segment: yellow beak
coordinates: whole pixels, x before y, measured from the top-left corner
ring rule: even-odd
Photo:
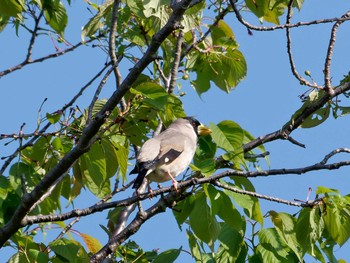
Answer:
[[[208,135],[212,133],[211,129],[210,129],[204,125],[202,124],[198,126],[198,133],[200,136],[204,136]]]

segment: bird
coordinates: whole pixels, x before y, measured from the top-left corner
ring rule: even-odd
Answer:
[[[195,117],[182,117],[184,118],[179,118],[169,125],[168,128],[152,138],[148,139],[142,146],[139,151],[134,169],[129,174],[138,174],[132,188],[137,190],[143,182],[144,178],[148,179],[148,186],[152,180],[159,183],[171,180],[176,191],[178,190],[175,177],[182,173],[189,165],[192,160],[196,150],[198,136],[203,136],[208,135],[212,132],[209,128],[202,124]]]

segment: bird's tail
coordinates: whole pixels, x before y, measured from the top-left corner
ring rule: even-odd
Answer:
[[[141,186],[145,177],[147,173],[148,169],[141,169],[139,172],[137,177],[132,187],[132,188],[137,189]]]

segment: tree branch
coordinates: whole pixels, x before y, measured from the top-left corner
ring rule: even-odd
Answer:
[[[117,20],[120,1],[118,0],[114,0],[112,12],[112,14],[109,39],[109,54],[112,62],[112,66],[115,77],[117,90],[121,83],[122,79],[122,77],[118,66],[119,64],[115,51],[116,46],[115,42],[116,36]],[[126,108],[126,105],[124,99],[121,99],[120,103],[121,111],[124,112]]]
[[[287,51],[290,65],[292,73],[299,82],[312,88],[315,88],[320,89],[322,88],[313,83],[311,83],[304,78],[297,72],[292,53],[291,44],[290,28],[288,27],[286,28],[287,46]],[[286,24],[290,24],[290,22],[292,15],[292,5],[294,0],[290,0],[288,6],[287,16],[286,20]]]
[[[188,194],[179,194],[175,192],[169,194],[160,200],[155,204],[148,209],[142,212],[137,214],[135,218],[122,232],[111,239],[109,241],[102,249],[93,255],[90,259],[90,263],[96,262],[100,262],[110,254],[116,251],[117,247],[122,243],[129,237],[139,230],[138,229],[143,225],[142,224],[154,216],[160,213],[165,212],[167,207],[172,207],[175,201],[180,201],[188,196]]]
[[[181,30],[180,29],[177,39],[176,46],[175,50],[174,59],[171,71],[169,76],[168,79],[170,79],[170,82],[167,88],[168,93],[173,93],[176,85],[177,81],[178,70],[181,59],[182,44],[183,42],[184,32]]]
[[[251,30],[258,31],[272,31],[282,29],[299,27],[303,26],[307,26],[326,23],[331,23],[339,21],[346,21],[350,20],[350,17],[342,18],[331,18],[315,20],[307,22],[300,22],[292,24],[288,23],[283,24],[269,27],[263,26],[258,26],[252,25],[245,20],[244,20],[239,11],[236,5],[237,0],[230,0],[230,3],[232,7],[237,19],[240,23],[246,27]]]
[[[52,125],[51,123],[47,123],[41,130],[37,131],[34,132],[32,138],[25,144],[17,149],[16,150],[13,154],[8,157],[7,158],[0,170],[0,175],[2,175],[13,160],[20,152],[22,150],[32,145],[41,135],[45,133],[48,128]],[[84,85],[72,99],[59,110],[59,111],[63,112],[73,105],[75,102],[91,84],[103,73],[108,66],[110,66],[110,63],[108,63],[86,84]]]
[[[42,62],[49,59],[58,57],[66,54],[73,51],[79,47],[84,44],[84,45],[91,42],[95,40],[96,39],[88,39],[90,40],[80,42],[73,46],[62,51],[51,54],[48,55],[37,59],[31,60],[25,60],[21,63],[17,65],[2,71],[0,71],[0,78],[8,74],[18,70],[30,64],[39,63],[37,62]]]
[[[344,148],[339,148],[326,155],[322,161],[309,166],[289,169],[285,168],[277,169],[253,171],[243,171],[229,170],[207,177],[200,178],[192,177],[183,181],[179,181],[178,188],[180,190],[185,190],[190,187],[207,183],[211,183],[215,184],[217,180],[227,177],[233,176],[246,177],[246,178],[257,177],[292,174],[296,174],[300,175],[315,171],[324,170],[335,170],[345,166],[350,166],[350,160],[331,163],[327,165],[327,161],[333,156],[343,152],[350,153],[350,149]],[[83,217],[98,212],[117,207],[127,207],[140,201],[175,191],[173,187],[171,186],[154,190],[151,192],[141,193],[125,199],[111,202],[100,202],[84,209],[75,209],[67,213],[55,215],[47,215],[27,216],[21,221],[20,226],[22,227],[38,223],[60,221],[62,221],[76,217]],[[257,193],[247,191],[243,191],[239,194],[248,194],[253,196]],[[263,197],[260,198],[272,201],[276,201],[272,198],[268,199]]]
[[[337,31],[339,27],[344,21],[337,21],[333,26],[331,32],[331,34],[329,43],[326,57],[324,67],[324,80],[325,84],[324,89],[329,95],[333,95],[333,88],[331,82],[330,70],[331,62],[333,54],[334,46],[335,44]],[[350,11],[347,12],[347,13],[342,16],[342,18],[350,18]]]
[[[219,187],[239,194],[252,196],[257,198],[266,200],[278,203],[286,204],[287,205],[300,207],[307,206],[313,206],[313,204],[309,203],[306,205],[305,203],[301,203],[285,200],[278,198],[270,196],[259,194],[258,193],[244,190],[225,184],[222,183],[218,181],[214,181],[210,183],[212,184]]]
[[[85,127],[79,140],[76,146],[60,160],[60,162],[50,171],[44,177],[33,190],[32,193],[24,194],[21,202],[14,213],[11,219],[0,230],[0,247],[20,228],[21,222],[28,212],[31,207],[39,200],[58,178],[65,173],[71,166],[81,155],[89,150],[88,148],[90,141],[95,135],[103,124],[105,120],[121,100],[124,95],[130,88],[132,84],[147,66],[153,61],[156,56],[156,53],[162,43],[174,30],[178,29],[182,18],[191,1],[189,0],[182,0],[182,1],[173,5],[173,12],[166,24],[162,29],[153,36],[149,47],[144,55],[134,66],[119,87],[112,95],[101,110],[93,119],[89,125]]]
[[[267,142],[273,141],[279,139],[287,139],[290,137],[290,133],[294,130],[298,128],[305,120],[317,110],[321,108],[331,99],[345,92],[350,90],[350,83],[345,83],[335,89],[333,95],[331,96],[327,93],[321,98],[304,109],[300,114],[300,115],[295,118],[284,125],[281,130],[276,131],[263,136],[261,136],[243,145],[244,152],[247,152]]]

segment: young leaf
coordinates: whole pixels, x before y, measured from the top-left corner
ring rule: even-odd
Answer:
[[[82,233],[78,234],[82,237],[90,253],[94,253],[93,254],[100,250],[102,247],[102,246],[98,239],[95,238],[87,234]]]

